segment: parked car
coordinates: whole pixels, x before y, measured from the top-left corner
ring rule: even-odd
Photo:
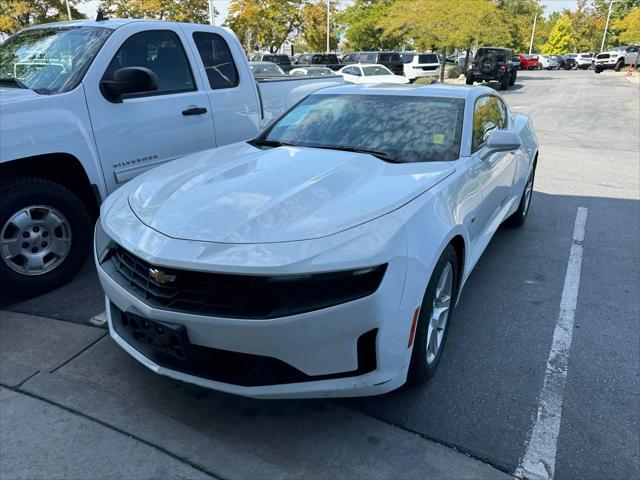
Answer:
[[[517,77],[517,70],[511,60],[513,55],[510,49],[491,47],[481,47],[476,52],[470,69],[466,74],[466,83],[471,86],[474,82],[491,81],[499,81],[501,91],[514,85]]]
[[[298,68],[308,66],[324,66],[333,70],[339,70],[343,65],[335,54],[329,53],[304,53],[299,56],[296,61],[294,66]]]
[[[625,67],[625,65],[637,65],[640,52],[640,45],[634,45],[632,46],[623,46],[617,47],[606,52],[601,52],[595,56],[594,67],[595,73],[600,73],[604,70],[609,69],[614,69],[615,71],[619,71]]]
[[[405,84],[409,83],[409,79],[403,76],[393,74],[389,69],[382,65],[370,64],[352,64],[344,67],[336,73],[343,77],[345,81],[349,83],[364,84],[390,83],[399,84]]]
[[[378,64],[386,67],[396,75],[403,75],[404,71],[404,66],[402,58],[400,54],[395,52],[353,52],[344,56],[342,62],[344,64],[352,64],[356,63],[363,64]]]
[[[555,59],[558,64],[558,69],[564,69],[565,65],[565,60],[564,56],[560,55],[552,55],[551,57]]]
[[[575,58],[577,65],[578,69],[590,69],[594,60],[594,57],[593,53],[586,52],[588,53],[578,53]]]
[[[513,66],[516,70],[520,70],[521,69],[521,65],[520,56],[518,55],[513,55],[512,58],[512,62]]]
[[[574,70],[578,68],[578,65],[576,60],[577,54],[569,54],[564,56],[564,63],[563,68],[566,70]]]
[[[249,62],[249,66],[254,77],[255,78],[283,77],[287,75],[277,64],[270,62]]]
[[[285,73],[289,71],[292,67],[291,59],[288,55],[284,54],[259,53],[261,54],[254,54],[250,59],[251,62],[269,62],[277,64]]]
[[[24,30],[7,39],[0,47],[0,292],[33,294],[58,286],[71,278],[85,260],[90,248],[92,229],[102,199],[129,180],[148,169],[187,154],[255,137],[262,126],[317,88],[344,82],[339,78],[254,81],[242,47],[231,30],[200,24],[126,20],[45,24]]]
[[[306,67],[294,68],[289,71],[289,75],[294,76],[335,76],[336,72],[326,67],[319,66],[317,67]]]
[[[538,69],[545,69],[550,70],[559,68],[559,64],[557,60],[553,56],[545,55],[538,55]]]
[[[102,207],[95,237],[95,263],[107,300],[109,333],[119,346],[154,372],[204,387],[252,397],[331,397],[382,394],[406,383],[423,383],[432,377],[441,359],[455,306],[467,277],[502,222],[519,227],[529,214],[539,145],[528,117],[511,111],[494,90],[486,87],[463,88],[441,85],[412,88],[348,86],[323,89],[313,93],[253,140],[193,154],[143,174],[111,195]]]
[[[534,55],[529,55],[519,54],[520,62],[520,66],[522,70],[526,70],[537,69],[539,68],[539,61],[538,56]]]
[[[404,76],[412,82],[418,78],[430,76],[438,76],[440,69],[440,64],[437,53],[402,53],[402,59],[404,66]]]

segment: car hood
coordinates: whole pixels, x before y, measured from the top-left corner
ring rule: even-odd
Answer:
[[[39,97],[39,94],[30,89],[7,87],[0,87],[0,105],[6,105],[18,103],[28,101],[30,101]]]
[[[304,240],[328,236],[371,220],[396,209],[423,193],[455,171],[450,162],[391,164],[367,154],[308,148],[282,147],[262,150],[245,143],[240,143],[187,156],[159,167],[137,178],[127,187],[129,204],[134,213],[144,224],[172,238],[223,243],[268,243]]]

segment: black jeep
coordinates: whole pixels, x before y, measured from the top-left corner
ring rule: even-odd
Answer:
[[[517,67],[512,63],[513,54],[510,49],[493,47],[481,47],[477,51],[474,57],[471,67],[466,74],[466,84],[471,85],[476,81],[480,82],[485,81],[500,81],[500,90],[505,90],[510,86],[514,86],[517,75]]]

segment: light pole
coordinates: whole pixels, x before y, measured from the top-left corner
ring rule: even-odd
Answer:
[[[213,0],[208,0],[209,12],[209,21],[210,25],[214,25],[215,23],[215,17],[214,13],[215,9],[213,2]]]
[[[326,27],[326,53],[330,53],[330,0],[327,0],[326,5],[327,5],[326,16],[327,20]]]
[[[529,54],[531,56],[533,44],[536,26],[538,14],[538,12],[536,12],[536,14],[534,18],[534,20],[531,37],[530,41]]]
[[[612,5],[618,1],[620,0],[611,0],[609,6],[607,18],[602,40],[600,51],[603,51],[607,32],[610,20],[610,18],[612,11]]]
[[[66,4],[67,10],[69,21],[71,21],[72,20],[71,9],[70,10],[69,0],[66,0]]]

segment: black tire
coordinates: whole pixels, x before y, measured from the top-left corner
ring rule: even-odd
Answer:
[[[501,77],[500,82],[500,90],[507,90],[509,85],[510,80],[510,76],[509,74],[505,74]]]
[[[624,68],[625,64],[624,58],[623,60],[622,58],[618,60],[614,67],[614,69],[617,73],[618,72]]]
[[[517,72],[515,71],[513,71],[510,78],[509,82],[509,86],[514,86],[516,81],[517,76]]]
[[[440,361],[444,350],[448,331],[451,323],[458,291],[458,262],[456,252],[452,245],[448,245],[438,261],[428,284],[422,304],[416,328],[412,353],[407,379],[407,383],[411,385],[423,384],[433,377]],[[437,285],[441,274],[448,263],[451,263],[453,280],[449,312],[439,351],[431,363],[427,363],[427,342],[429,319],[431,318]]]
[[[467,74],[466,77],[466,84],[469,85],[473,85],[475,80],[473,74]]]
[[[56,267],[48,272],[36,275],[27,275],[13,270],[0,256],[0,291],[6,291],[16,296],[33,296],[50,290],[68,282],[80,268],[90,252],[92,237],[92,223],[85,206],[76,195],[62,185],[49,180],[38,178],[18,178],[0,184],[0,236],[9,219],[20,210],[33,205],[52,207],[66,217],[71,234],[71,241],[69,251]]]
[[[521,226],[525,223],[528,216],[533,195],[533,186],[535,178],[535,171],[536,167],[535,164],[528,178],[517,210],[509,217],[504,222],[504,224],[509,227],[516,228]],[[528,199],[526,197],[527,185],[531,182],[531,194]]]

